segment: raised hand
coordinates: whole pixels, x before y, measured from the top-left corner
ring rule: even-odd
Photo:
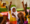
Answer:
[[[22,5],[24,3],[22,0]]]

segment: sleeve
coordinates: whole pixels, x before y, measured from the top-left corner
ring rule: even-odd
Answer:
[[[10,15],[8,11],[8,18],[10,21]]]
[[[18,13],[16,11],[16,20],[18,20],[18,16],[17,15]]]

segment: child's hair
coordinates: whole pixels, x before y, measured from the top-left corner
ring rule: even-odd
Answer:
[[[21,11],[18,15],[18,18],[20,14],[21,18],[23,18],[23,13]]]

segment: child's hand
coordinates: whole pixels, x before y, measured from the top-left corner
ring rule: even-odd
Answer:
[[[13,12],[12,15],[14,16]]]
[[[24,5],[24,2],[22,0],[22,5]]]
[[[22,3],[23,5],[23,0]]]
[[[12,13],[12,14],[14,17],[16,16]]]

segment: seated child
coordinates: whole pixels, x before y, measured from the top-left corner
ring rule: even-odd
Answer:
[[[23,13],[20,12],[18,15],[18,19],[17,24],[23,24],[24,22],[24,18]]]

